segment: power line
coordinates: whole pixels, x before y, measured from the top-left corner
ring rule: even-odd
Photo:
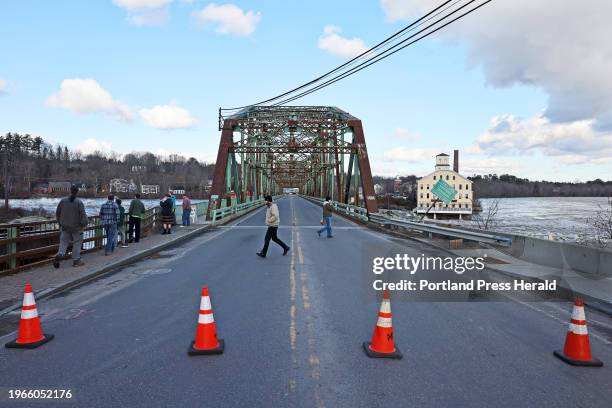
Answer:
[[[294,96],[281,101],[274,104],[274,106],[283,105],[326,87],[332,84],[356,73],[384,59],[417,42],[442,29],[456,21],[468,15],[494,0],[488,0],[462,14],[416,39],[394,50],[393,49],[420,34],[460,10],[477,0],[471,0],[471,1],[448,15],[425,28],[392,47],[362,63],[356,67],[325,82],[311,89]]]
[[[374,46],[348,61],[320,76],[310,81],[282,94],[276,96],[272,98],[248,105],[232,108],[222,108],[223,111],[234,110],[238,110],[258,105],[261,105],[278,99],[288,95],[315,83],[351,64],[377,49],[402,34],[442,8],[453,0],[448,0],[443,3],[412,23],[380,42]]]

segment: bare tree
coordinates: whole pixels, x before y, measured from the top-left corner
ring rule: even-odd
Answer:
[[[599,205],[599,210],[591,217],[587,218],[587,224],[594,228],[596,241],[599,246],[603,248],[607,246],[612,240],[612,201],[609,201],[608,205],[605,206]]]
[[[495,227],[498,223],[497,217],[499,209],[499,198],[491,201],[489,205],[480,212],[472,216],[476,224],[479,229],[488,230]]]

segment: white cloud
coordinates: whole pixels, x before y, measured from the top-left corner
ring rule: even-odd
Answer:
[[[491,155],[526,155],[537,153],[555,157],[559,161],[566,164],[603,163],[612,161],[612,132],[600,132],[594,128],[594,120],[587,120],[577,121],[567,124],[561,124],[552,122],[543,115],[525,119],[509,115],[493,117],[488,130],[479,136],[477,140],[477,147],[481,152]]]
[[[467,45],[470,62],[475,65],[481,65],[488,84],[498,87],[507,87],[517,84],[526,84],[540,88],[549,95],[548,106],[544,114],[551,122],[572,122],[595,119],[593,126],[600,130],[612,130],[612,44],[609,40],[611,32],[609,18],[612,13],[612,1],[584,0],[569,13],[567,7],[559,7],[559,0],[514,0],[491,3],[457,23],[450,26],[434,36],[453,42],[459,41]],[[440,4],[438,0],[380,0],[388,21],[411,21]]]
[[[216,32],[222,34],[232,34],[240,36],[249,36],[254,32],[261,18],[261,13],[257,12],[249,11],[245,13],[241,8],[233,4],[228,4],[218,5],[214,3],[210,3],[201,10],[194,12],[193,15],[201,24],[206,24],[211,23],[216,24]]]
[[[160,156],[167,157],[174,154],[185,157],[187,159],[192,157],[202,163],[214,163],[217,157],[215,153],[210,152],[194,151],[184,152],[173,150],[169,150],[162,148],[156,150],[155,154]]]
[[[166,130],[188,128],[192,127],[196,121],[188,110],[179,106],[174,101],[166,105],[158,105],[148,109],[141,109],[139,113],[143,121],[147,126],[158,129]]]
[[[333,25],[327,25],[324,29],[324,34],[319,38],[318,45],[319,48],[325,50],[338,57],[349,58],[355,57],[368,50],[369,48],[364,42],[364,41],[356,37],[351,38],[351,39],[340,36],[341,28]]]
[[[89,138],[82,141],[75,149],[86,155],[96,152],[109,152],[112,150],[112,146],[110,142],[104,141],[100,141],[96,139],[92,138]]]
[[[166,23],[169,17],[168,6],[175,0],[113,0],[113,3],[127,12],[127,18],[130,23],[137,26],[149,26],[162,25]]]
[[[113,0],[114,4],[119,7],[129,11],[134,11],[150,9],[157,9],[168,5],[174,1],[172,0]]]
[[[108,114],[112,115],[121,120],[132,120],[133,116],[132,112],[124,103],[114,100],[110,93],[100,86],[97,81],[90,79],[73,78],[75,79],[66,79],[62,81],[59,91],[51,95],[47,100],[47,105],[51,107],[67,109],[79,114],[102,112]]]
[[[421,139],[421,135],[417,132],[413,132],[406,130],[408,129],[401,128],[397,128],[395,131],[395,137],[402,140],[411,141],[417,141]]]
[[[414,163],[426,161],[433,162],[434,158],[440,151],[430,148],[414,148],[396,147],[383,153],[383,160],[391,162],[403,162]]]
[[[464,175],[483,174],[516,174],[522,168],[521,164],[516,161],[507,159],[497,158],[477,158],[463,159],[460,159],[460,173]]]

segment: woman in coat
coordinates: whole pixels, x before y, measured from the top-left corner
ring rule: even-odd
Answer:
[[[163,228],[162,234],[171,234],[171,228],[174,221],[173,202],[169,193],[160,201],[161,213],[161,221]]]

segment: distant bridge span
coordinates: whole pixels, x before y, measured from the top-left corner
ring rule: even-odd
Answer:
[[[220,117],[221,135],[212,188],[212,200],[226,200],[236,203],[246,202],[268,194],[279,194],[286,188],[299,188],[302,194],[320,198],[330,195],[333,200],[365,207],[370,214],[378,212],[367,149],[362,124],[359,119],[335,107],[317,106],[256,106],[244,109],[226,118]]]

